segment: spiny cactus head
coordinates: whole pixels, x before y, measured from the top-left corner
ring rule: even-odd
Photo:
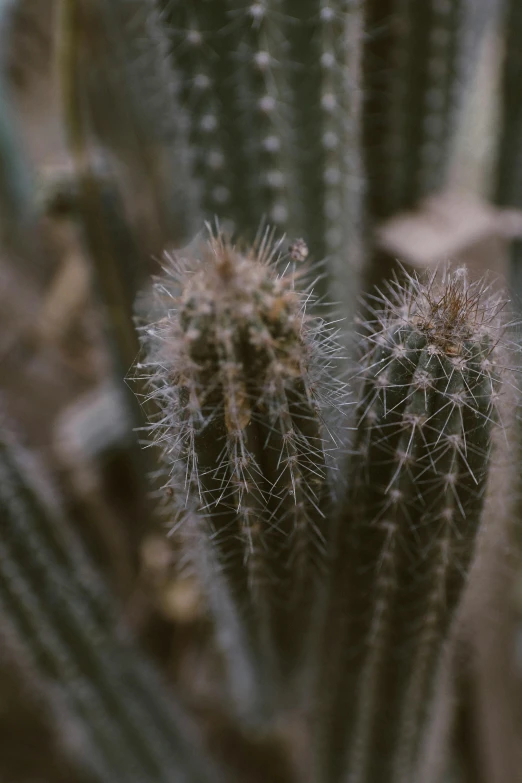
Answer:
[[[500,355],[505,349],[503,338],[507,323],[503,314],[508,301],[500,293],[492,291],[492,284],[486,278],[471,282],[464,267],[452,269],[448,265],[424,277],[405,274],[404,279],[389,282],[385,290],[373,296],[368,308],[371,315],[367,321],[360,321],[364,326],[363,352],[367,355],[363,362],[363,376],[368,371],[373,357],[387,345],[395,359],[405,356],[408,344],[439,358],[436,363],[440,371],[445,361],[460,371],[470,360],[475,369],[491,375]],[[377,371],[378,384],[385,387],[387,375],[385,366],[389,363],[383,359]],[[418,368],[414,374],[418,385],[425,381],[425,373]]]
[[[307,275],[303,264],[295,262],[295,252],[282,253],[282,241],[275,241],[270,230],[260,234],[254,246],[244,251],[217,232],[192,244],[185,252],[166,257],[165,274],[155,285],[156,308],[164,316],[143,331],[147,361],[139,366],[146,371],[153,397],[157,399],[163,412],[160,421],[152,427],[156,440],[167,446],[171,465],[174,448],[181,460],[190,462],[191,469],[184,473],[183,484],[195,482],[206,503],[215,501],[222,492],[211,491],[212,501],[205,495],[200,478],[205,456],[193,440],[211,426],[220,446],[217,464],[205,467],[216,475],[224,468],[248,492],[261,480],[263,493],[283,492],[281,475],[287,470],[286,480],[295,485],[294,464],[306,465],[312,488],[319,455],[319,475],[324,473],[324,440],[331,439],[322,423],[322,414],[339,405],[345,385],[333,380],[329,371],[337,348],[335,331],[319,317],[308,314],[305,306],[313,296],[309,290],[299,291],[297,287]],[[280,449],[278,468],[267,471],[259,466],[258,452],[266,448]],[[305,257],[303,241],[299,240],[299,258]]]
[[[294,288],[295,274],[278,276],[270,263],[278,249],[255,249],[242,253],[221,236],[213,236],[203,245],[194,265],[192,275],[188,277],[179,302],[179,325],[182,331],[184,346],[179,353],[195,359],[201,351],[209,358],[212,349],[219,350],[231,340],[235,342],[245,340],[253,350],[252,360],[264,351],[270,353],[270,370],[284,377],[295,377],[300,370],[304,344],[300,337],[303,321],[299,298]]]
[[[440,279],[434,273],[425,285],[412,283],[410,290],[411,301],[416,310],[415,315],[419,328],[423,330],[434,343],[451,355],[455,354],[455,350],[465,341],[482,337],[486,334],[492,337],[494,332],[502,328],[501,314],[507,302],[499,295],[490,293],[488,281],[482,280],[470,283],[467,276],[467,271],[463,266],[452,272],[445,266]]]
[[[486,488],[494,429],[503,419],[503,395],[515,384],[508,367],[509,342],[504,336],[507,325],[504,313],[506,302],[486,280],[470,282],[465,270],[445,268],[422,279],[414,275],[389,284],[386,291],[374,297],[363,341],[360,375],[363,387],[357,411],[356,452],[359,458],[355,467],[356,483],[360,488],[359,499],[370,519],[389,518],[401,514],[416,520],[410,545],[422,560],[430,557],[438,537],[448,523],[460,529],[454,544],[468,561],[473,551],[472,543],[479,528],[484,492]]]

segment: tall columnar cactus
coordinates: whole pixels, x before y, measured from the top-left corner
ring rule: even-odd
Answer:
[[[263,233],[252,250],[243,253],[218,234],[189,247],[186,252],[166,260],[165,273],[155,285],[157,321],[143,330],[147,357],[140,367],[150,379],[151,394],[161,410],[152,429],[163,452],[167,472],[166,485],[173,497],[182,532],[204,583],[231,666],[232,680],[242,707],[251,712],[269,707],[280,676],[297,664],[309,631],[310,608],[318,577],[318,560],[324,547],[330,498],[327,471],[328,451],[337,445],[322,417],[325,408],[339,406],[344,387],[330,378],[329,368],[337,346],[332,331],[320,318],[308,316],[305,306],[310,294],[298,292],[294,257],[304,259],[307,250],[302,242],[292,244],[286,270],[278,273],[280,244],[273,245],[269,233]]]
[[[157,678],[120,629],[109,597],[87,563],[77,542],[69,533],[39,476],[37,467],[3,429],[0,434],[0,614],[4,631],[12,633],[34,671],[38,672],[43,682],[57,689],[68,719],[75,724],[96,777],[99,781],[155,781],[167,783],[173,780],[211,782],[219,778],[202,753],[198,736],[191,727],[191,721],[172,697],[168,698]]]
[[[522,54],[520,43],[522,32],[522,7],[514,0],[509,0],[505,3],[503,27],[505,32],[504,41],[504,57],[501,84],[501,129],[497,152],[495,192],[493,197],[500,206],[522,209],[522,97],[520,93],[520,84],[522,77]],[[515,240],[511,249],[510,281],[514,291],[517,308],[522,308],[522,241]]]
[[[115,376],[122,384],[126,407],[135,429],[145,424],[145,416],[133,393],[122,381],[139,353],[139,341],[133,322],[133,307],[138,291],[148,277],[148,266],[143,249],[139,247],[126,215],[116,181],[109,178],[101,167],[95,168],[89,127],[85,125],[86,94],[83,80],[88,32],[92,32],[87,24],[99,19],[102,12],[98,3],[86,5],[83,0],[60,0],[59,54],[61,98],[67,140],[73,163],[69,199],[69,215],[78,221],[80,236],[91,264],[94,289],[105,309],[107,342],[111,348]],[[131,464],[130,479],[140,490],[138,494],[142,511],[142,523],[137,530],[130,530],[134,545],[138,544],[152,516],[145,473],[152,467],[135,439],[130,448]],[[136,11],[134,2],[103,7],[112,22],[107,24],[109,34],[121,12],[127,24],[132,10]],[[135,126],[138,120],[134,119],[127,130],[144,154],[149,150],[149,140],[141,136]],[[140,71],[136,63],[133,88],[139,92],[146,87],[139,80]],[[123,66],[129,63],[117,46],[116,60]],[[143,7],[136,21],[139,25],[143,20]],[[152,25],[155,18],[145,15],[146,20]],[[152,46],[152,39],[149,35],[145,43]],[[136,110],[137,99],[129,105]]]
[[[416,205],[419,200],[437,190],[443,183],[449,160],[457,110],[462,94],[462,79],[465,72],[470,15],[466,0],[429,0],[420,4],[404,0],[389,0],[383,4],[377,0],[368,0],[366,7],[366,22],[369,38],[364,55],[363,81],[364,97],[364,139],[368,181],[368,200],[371,215],[379,220]]]
[[[79,55],[79,76],[87,123],[92,134],[91,140],[100,144],[123,159],[129,187],[138,187],[151,202],[163,243],[178,241],[197,230],[200,223],[197,194],[190,170],[190,152],[188,146],[184,113],[178,101],[178,75],[174,72],[168,51],[169,42],[161,21],[156,0],[118,0],[109,4],[99,0],[92,2],[78,0],[77,7],[80,14],[75,33]]]
[[[322,670],[318,692],[319,708],[318,743],[322,780],[367,783],[415,781],[416,755],[434,684],[434,677],[470,568],[479,531],[503,361],[499,362],[502,302],[481,283],[468,283],[462,270],[423,282],[411,278],[406,288],[390,285],[386,295],[375,300],[370,321],[366,325],[360,375],[362,381],[347,494],[338,517],[332,548],[333,572],[325,614]]]
[[[361,246],[377,222],[412,206],[444,185],[464,86],[472,70],[473,52],[489,14],[491,0],[429,0],[420,4],[407,0],[202,0],[196,5],[177,0],[120,0],[112,4],[89,4],[89,15],[97,20],[90,34],[83,34],[83,82],[88,84],[91,125],[97,136],[130,163],[142,157],[141,170],[147,177],[159,162],[154,150],[170,150],[163,167],[176,185],[172,208],[185,218],[176,224],[185,230],[199,213],[232,221],[240,236],[253,236],[260,214],[291,235],[306,235],[314,258],[331,257],[318,290],[353,305],[361,259]],[[122,110],[102,112],[100,83]],[[390,271],[376,263],[364,271],[367,282]],[[90,79],[93,61],[102,63],[103,78]],[[129,121],[111,128],[115,117],[126,116]]]
[[[422,200],[444,189],[448,182],[461,111],[477,58],[476,54],[488,23],[494,14],[494,3],[490,0],[427,0],[421,3],[409,0],[366,0],[364,7],[365,42],[363,48],[361,83],[362,100],[361,123],[361,142],[365,180],[365,195],[362,208],[367,254],[363,271],[363,288],[368,290],[398,269],[388,253],[371,249],[375,225],[404,211],[417,208]]]
[[[32,182],[33,174],[20,134],[16,112],[11,104],[11,99],[9,79],[6,73],[7,63],[2,61],[12,32],[12,17],[19,10],[16,3],[0,1],[0,195],[0,238],[3,247],[17,262],[30,279],[42,286],[48,282],[51,268],[43,250],[32,191]]]
[[[346,287],[359,267],[357,234],[360,182],[358,140],[358,68],[362,39],[362,0],[263,0],[254,3],[243,0],[204,0],[196,5],[173,0],[162,0],[163,18],[171,38],[172,61],[179,73],[182,103],[189,118],[196,173],[202,188],[202,205],[207,215],[233,220],[240,235],[253,235],[262,214],[280,229],[297,236],[305,233],[314,258],[333,255],[332,280],[343,276]]]

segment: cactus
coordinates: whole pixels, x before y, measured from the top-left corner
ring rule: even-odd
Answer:
[[[180,214],[190,211],[190,220],[176,221],[185,229],[199,215],[231,221],[240,236],[252,237],[261,214],[289,235],[305,235],[314,259],[331,257],[317,291],[352,309],[361,271],[368,286],[390,272],[377,255],[361,270],[362,250],[376,222],[413,206],[445,184],[464,86],[472,70],[473,51],[492,10],[487,0],[474,9],[464,0],[434,0],[421,4],[400,0],[382,3],[371,0],[203,0],[195,6],[176,0],[159,0],[159,6],[120,0],[98,13],[98,23],[114,52],[103,67],[109,81],[125,87],[119,99],[134,128],[126,142],[121,132],[110,141],[111,132],[101,129],[94,93],[90,115],[98,136],[128,161],[149,153],[143,172],[154,169],[150,154],[154,133],[178,154],[165,165],[175,167],[178,188],[173,196]],[[91,67],[95,44],[87,37],[84,43]],[[155,110],[159,123],[149,123],[148,105]],[[133,137],[142,143],[124,152]]]
[[[42,263],[42,250],[39,241],[35,207],[32,197],[31,181],[33,175],[20,139],[17,119],[10,100],[9,85],[4,73],[0,73],[0,204],[1,208],[0,237],[3,246],[28,272],[32,280],[43,286],[49,280],[49,267]],[[6,41],[9,37],[9,29],[14,8],[12,2],[2,2],[0,6],[0,53],[5,47]]]
[[[95,783],[96,778],[89,771],[89,762],[84,745],[74,735],[73,726],[64,722],[70,717],[61,710],[59,697],[41,681],[38,671],[32,669],[23,649],[15,640],[3,618],[0,628],[0,685],[2,692],[2,733],[2,752],[0,756],[0,774],[2,779],[14,781],[38,779],[55,783]],[[42,756],[45,756],[45,769],[42,763]],[[32,753],[26,752],[29,746]]]
[[[75,40],[77,89],[81,89],[84,127],[89,133],[90,142],[110,151],[123,164],[122,179],[128,188],[138,188],[152,206],[147,216],[156,221],[162,243],[177,241],[197,230],[198,198],[189,170],[190,159],[182,110],[178,104],[177,76],[172,69],[167,49],[168,42],[161,24],[155,0],[121,0],[108,4],[102,0],[91,2],[77,1],[70,31]]]
[[[93,275],[93,286],[105,310],[108,343],[112,350],[114,374],[122,384],[127,411],[136,430],[145,424],[145,416],[133,393],[123,381],[139,351],[139,342],[133,321],[133,307],[138,291],[148,277],[148,265],[126,218],[125,211],[116,183],[95,168],[88,130],[84,124],[81,82],[83,55],[82,23],[91,18],[81,0],[62,0],[60,8],[60,29],[59,52],[60,80],[65,128],[73,165],[72,173],[76,186],[70,188],[69,208],[79,224],[80,238],[87,252]],[[129,479],[139,490],[138,496],[141,509],[141,525],[128,525],[133,545],[138,544],[149,522],[153,519],[146,476],[152,467],[136,440],[130,445]]]
[[[489,295],[486,283],[469,283],[462,269],[450,274],[446,269],[440,281],[433,274],[426,283],[410,277],[406,288],[393,284],[371,305],[372,318],[366,325],[361,368],[362,388],[356,414],[356,431],[347,494],[339,513],[331,551],[334,562],[324,626],[323,671],[319,679],[319,755],[325,781],[345,779],[365,783],[389,780],[395,783],[413,780],[418,745],[432,690],[435,672],[473,559],[488,475],[492,429],[497,417],[500,374],[501,299]]]
[[[358,145],[358,115],[359,99],[357,80],[361,44],[362,4],[360,0],[310,1],[263,0],[259,2],[224,0],[188,5],[177,0],[162,0],[163,19],[172,41],[172,60],[180,74],[182,104],[189,118],[195,173],[202,185],[202,206],[207,215],[233,221],[239,234],[252,237],[261,214],[280,229],[296,236],[306,233],[311,254],[317,259],[332,255],[330,284],[341,279],[348,300],[355,293],[354,274],[359,272],[358,232],[360,185]],[[328,279],[318,281],[319,294],[328,292]]]
[[[155,285],[157,321],[143,330],[146,358],[138,367],[150,380],[150,394],[161,410],[152,428],[155,442],[162,448],[168,473],[167,484],[186,530],[194,526],[191,548],[217,618],[217,630],[224,635],[239,698],[252,710],[272,698],[278,676],[296,666],[309,629],[310,606],[318,578],[317,561],[323,548],[330,497],[327,470],[328,451],[337,445],[324,421],[323,410],[341,405],[344,386],[330,379],[330,366],[336,350],[335,333],[319,318],[309,317],[304,307],[309,296],[295,290],[299,275],[290,256],[287,271],[277,273],[281,243],[272,244],[270,233],[264,232],[250,251],[242,253],[219,233],[166,261],[165,273]],[[306,247],[300,242],[291,246],[290,254],[303,259]]]
[[[172,59],[181,76],[181,100],[189,117],[196,174],[201,182],[205,212],[233,219],[240,232],[252,232],[260,213],[291,234],[306,234],[314,258],[332,256],[321,293],[339,297],[338,284],[344,284],[342,301],[351,307],[360,271],[369,285],[390,272],[376,257],[361,271],[361,246],[372,234],[361,235],[361,228],[372,230],[374,223],[412,206],[444,185],[448,172],[459,109],[472,68],[473,50],[492,11],[487,0],[477,10],[463,0],[435,0],[421,4],[402,0],[366,0],[282,0],[201,2],[196,9],[176,0],[162,0],[163,18],[172,40]]]
[[[409,0],[368,0],[365,4],[365,26],[368,38],[363,50],[361,85],[363,100],[361,137],[366,185],[363,213],[367,222],[368,242],[371,247],[374,225],[404,211],[417,208],[424,199],[438,192],[447,184],[460,112],[473,70],[478,46],[494,10],[491,0],[470,3],[465,0],[430,0],[420,3]],[[375,250],[368,255],[363,272],[363,287],[367,290],[399,270],[395,261],[385,252]]]
[[[155,675],[118,628],[113,607],[101,584],[87,562],[79,545],[68,532],[38,472],[38,466],[20,448],[11,436],[2,429],[0,441],[0,513],[2,524],[0,551],[0,607],[3,619],[20,648],[44,681],[55,685],[69,717],[78,727],[97,780],[160,781],[214,781],[219,779],[211,764],[198,750],[199,740],[183,710],[172,699],[167,699]]]
[[[501,85],[501,126],[498,144],[494,189],[495,202],[504,207],[522,208],[522,181],[521,177],[522,155],[521,133],[522,129],[522,102],[519,87],[522,76],[522,54],[520,48],[520,37],[522,33],[522,10],[516,0],[509,0],[505,5],[504,14],[505,46]],[[520,310],[522,295],[522,243],[519,239],[514,241],[511,248],[510,281],[517,306]]]
[[[404,0],[390,0],[385,5],[375,0],[366,3],[366,24],[371,37],[364,53],[363,86],[365,98],[364,127],[365,150],[368,178],[368,197],[370,213],[377,219],[383,219],[397,212],[413,207],[423,198],[439,189],[443,183],[449,161],[457,110],[463,94],[462,79],[468,68],[468,30],[471,16],[464,0],[431,0],[421,4]]]

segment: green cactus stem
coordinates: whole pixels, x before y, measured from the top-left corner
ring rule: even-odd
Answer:
[[[290,257],[286,271],[278,272],[280,246],[265,232],[254,248],[242,253],[219,233],[166,260],[165,273],[155,285],[157,321],[144,329],[145,360],[139,367],[150,379],[150,396],[158,402],[160,413],[152,428],[155,441],[162,449],[170,487],[180,523],[207,591],[229,658],[232,679],[240,702],[251,711],[274,696],[279,676],[297,664],[308,633],[311,600],[318,580],[318,566],[324,546],[325,515],[330,505],[327,459],[336,442],[324,421],[323,410],[340,405],[344,387],[330,379],[330,366],[337,350],[334,333],[321,319],[308,316],[305,305],[311,293],[299,293],[296,286],[299,276]],[[293,251],[296,256],[305,246],[298,242]]]
[[[362,41],[362,0],[262,0],[258,3],[241,0],[206,0],[190,7],[178,0],[162,0],[163,18],[171,39],[172,61],[179,70],[182,88],[180,98],[190,122],[190,138],[195,164],[195,172],[201,184],[203,209],[208,217],[232,220],[238,235],[253,239],[260,214],[288,235],[306,235],[312,257],[321,259],[328,255],[333,258],[332,271],[318,282],[317,294],[340,298],[333,281],[342,280],[347,301],[353,298],[359,266],[358,229],[361,186],[358,144],[359,95],[357,77]]]
[[[0,610],[2,618],[42,680],[57,687],[66,710],[80,731],[88,749],[88,755],[99,780],[158,781],[216,781],[217,774],[202,752],[190,720],[172,697],[167,697],[162,686],[149,666],[134,649],[117,621],[111,601],[85,558],[77,541],[71,536],[38,471],[38,466],[20,448],[11,436],[2,430],[0,440],[0,510],[2,534],[0,538]]]
[[[522,27],[522,9],[516,0],[510,0],[505,4],[503,28],[505,32],[504,41],[505,48],[501,82],[501,126],[497,152],[495,189],[494,198],[500,206],[522,209],[522,179],[521,175],[522,157],[522,100],[519,87],[522,76],[522,54],[519,44]],[[512,242],[509,274],[516,305],[520,311],[522,304],[522,241],[518,239]]]
[[[418,208],[422,201],[444,189],[448,181],[458,127],[467,87],[472,77],[477,51],[488,22],[494,14],[493,4],[488,0],[472,3],[462,0],[430,0],[420,3],[410,0],[368,0],[364,5],[366,40],[363,48],[361,140],[366,181],[363,209],[367,241],[370,246],[375,226],[402,212]],[[368,292],[384,278],[388,279],[399,269],[388,253],[374,248],[365,266],[363,286]]]
[[[333,572],[326,611],[323,673],[319,680],[318,728],[322,778],[326,781],[350,780],[354,783],[413,782],[413,770],[438,664],[470,569],[479,529],[490,460],[491,431],[497,419],[500,372],[501,300],[488,294],[486,283],[468,283],[464,270],[444,271],[440,280],[435,274],[425,283],[409,277],[406,287],[391,284],[385,295],[374,298],[373,315],[366,328],[361,366],[362,390],[358,406],[348,493],[341,509],[332,548]]]
[[[364,142],[368,184],[368,204],[372,218],[381,220],[401,211],[415,207],[418,202],[443,186],[451,155],[451,146],[463,93],[463,80],[470,75],[469,61],[474,55],[470,50],[470,28],[478,36],[474,18],[478,13],[462,0],[430,0],[421,4],[405,0],[389,0],[385,3],[370,0],[366,5],[365,18],[369,38],[364,53],[363,83],[364,87]]]

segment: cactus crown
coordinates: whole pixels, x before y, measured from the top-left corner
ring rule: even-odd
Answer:
[[[487,278],[470,283],[466,268],[451,269],[448,265],[431,273],[427,279],[422,279],[415,275],[407,274],[405,280],[387,282],[385,291],[370,298],[377,304],[370,309],[379,315],[381,320],[395,317],[398,322],[409,323],[424,333],[443,350],[450,347],[449,354],[454,353],[450,346],[472,337],[477,337],[477,331],[496,329],[502,329],[500,314],[508,302],[500,296],[489,293],[491,286]]]
[[[333,357],[338,350],[335,330],[318,317],[309,315],[304,306],[312,296],[310,290],[300,293],[295,284],[307,276],[305,267],[296,270],[296,252],[284,257],[281,241],[274,242],[272,233],[265,231],[248,251],[242,252],[218,232],[190,247],[188,253],[167,258],[164,277],[158,280],[155,289],[156,304],[167,315],[145,330],[144,342],[149,353],[147,365],[152,387],[164,414],[153,426],[156,442],[165,442],[170,452],[168,460],[172,465],[173,432],[178,432],[180,456],[191,467],[183,471],[183,484],[195,487],[205,507],[223,498],[224,487],[207,493],[201,483],[194,437],[221,416],[223,420],[223,449],[215,474],[230,469],[231,458],[238,490],[249,492],[253,483],[257,485],[261,470],[249,444],[249,430],[266,420],[265,441],[257,444],[255,451],[271,445],[270,427],[280,431],[283,440],[277,473],[286,472],[295,495],[294,464],[308,463],[310,487],[314,487],[317,458],[311,452],[323,453],[325,441],[334,441],[330,428],[325,427],[315,440],[308,439],[305,454],[303,448],[308,416],[316,415],[322,421],[325,412],[339,407],[345,386],[330,376]],[[270,493],[282,478],[274,473],[273,482],[266,483],[265,491]],[[289,391],[296,399],[288,400]],[[304,403],[306,411],[297,410]],[[299,259],[304,256],[300,246]]]

